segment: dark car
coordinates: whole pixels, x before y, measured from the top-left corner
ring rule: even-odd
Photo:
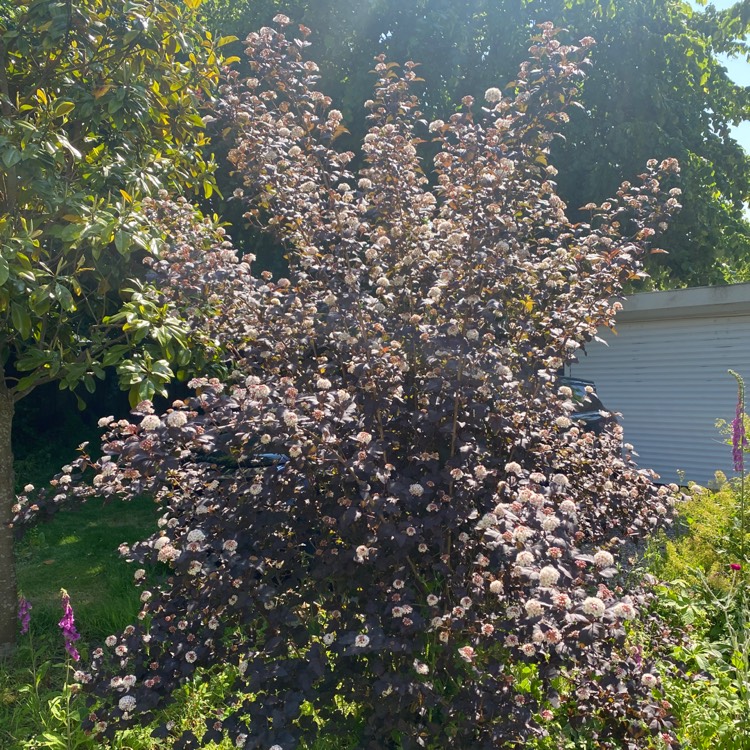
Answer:
[[[616,421],[614,416],[606,409],[597,396],[595,384],[591,381],[564,376],[557,379],[558,385],[570,387],[572,394],[571,399],[575,405],[575,409],[571,416],[583,429],[599,434],[608,426]]]

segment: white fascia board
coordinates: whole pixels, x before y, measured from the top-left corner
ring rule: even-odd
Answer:
[[[664,291],[639,293],[629,296],[623,303],[623,310],[617,314],[617,322],[623,322],[676,318],[733,316],[750,314],[750,282],[723,286],[698,287]]]

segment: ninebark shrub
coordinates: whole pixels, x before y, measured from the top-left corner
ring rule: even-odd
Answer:
[[[194,307],[194,325],[234,357],[230,381],[194,380],[195,395],[158,415],[147,401],[135,409],[133,422],[109,422],[101,462],[83,457],[57,480],[52,503],[93,492],[123,496],[152,492],[163,509],[160,533],[122,552],[133,561],[169,567],[166,583],[136,570],[144,604],[141,620],[94,652],[88,691],[98,699],[89,722],[103,733],[143,721],[201,666],[228,664],[236,669],[235,701],[222,716],[208,718],[205,736],[184,735],[178,746],[193,747],[228,733],[241,748],[296,748],[301,739],[360,731],[362,748],[512,748],[545,733],[550,720],[587,729],[602,748],[644,748],[656,734],[676,746],[655,671],[629,634],[646,596],[616,583],[618,551],[670,517],[671,495],[623,455],[619,426],[597,436],[576,426],[570,392],[557,376],[601,326],[612,326],[623,283],[639,275],[644,255],[677,207],[676,161],[653,162],[605,204],[588,206],[591,221],[571,224],[557,192],[547,150],[580,82],[589,40],[563,45],[551,25],[544,25],[508,94],[489,88],[482,108],[468,96],[446,121],[421,121],[414,63],[400,69],[380,58],[359,174],[347,171],[354,155],[334,150],[342,118],[316,86],[316,66],[302,57],[306,28],[295,39],[269,27],[247,37],[253,79],[227,81],[218,115],[237,139],[230,156],[243,183],[236,195],[249,202],[248,216],[275,233],[288,252],[289,279],[259,278],[182,205],[154,201],[150,209],[171,226],[172,239],[153,269],[161,295]],[[426,140],[437,153],[429,173],[418,153]]]

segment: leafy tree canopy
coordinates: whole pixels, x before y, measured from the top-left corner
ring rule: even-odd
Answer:
[[[0,351],[7,373],[6,384],[18,398],[41,382],[58,379],[71,390],[82,380],[90,390],[102,367],[120,360],[140,325],[165,345],[172,336],[161,311],[140,309],[142,315],[167,326],[158,335],[152,326],[140,323],[118,340],[111,327],[101,326],[104,317],[119,300],[111,294],[134,272],[133,251],[156,251],[156,242],[139,217],[138,198],[161,189],[197,189],[211,195],[213,165],[205,157],[206,136],[198,109],[218,79],[217,43],[197,31],[184,7],[171,2],[111,2],[107,0],[83,0],[79,2],[29,2],[4,9],[0,21],[0,161],[4,167],[0,181]]]
[[[190,189],[211,195],[213,163],[205,157],[207,142],[199,107],[210,98],[219,78],[221,41],[201,31],[194,16],[197,2],[93,0],[34,0],[0,4],[0,363],[0,645],[13,640],[15,629],[15,594],[11,540],[7,526],[13,494],[11,431],[14,403],[42,383],[56,381],[71,391],[82,383],[91,391],[107,365],[120,365],[122,385],[132,388],[134,401],[161,391],[173,376],[171,360],[183,365],[190,356],[184,327],[149,288],[124,282],[139,273],[144,254],[159,252],[159,239],[140,210],[140,199],[161,190]],[[135,345],[140,353],[128,359]]]
[[[624,178],[636,173],[648,158],[677,157],[682,166],[685,209],[662,242],[669,254],[652,258],[647,266],[659,287],[721,282],[730,276],[750,247],[750,229],[742,208],[750,196],[749,157],[730,134],[730,126],[748,117],[748,93],[731,81],[716,54],[746,55],[743,39],[750,21],[745,2],[725,11],[696,11],[687,3],[676,0],[443,0],[367,0],[354,4],[340,0],[292,0],[283,9],[294,21],[309,24],[326,91],[343,111],[353,145],[367,131],[362,104],[369,96],[371,77],[360,62],[383,52],[390,60],[420,62],[419,75],[425,79],[424,110],[434,117],[444,117],[467,90],[476,95],[514,74],[534,24],[550,19],[568,29],[572,38],[592,37],[598,42],[592,54],[592,73],[582,85],[583,110],[574,114],[553,154],[563,176],[560,183],[561,194],[573,208],[605,199]],[[271,19],[279,4],[271,0],[227,3],[223,0],[209,0],[205,6],[210,24],[239,36]]]

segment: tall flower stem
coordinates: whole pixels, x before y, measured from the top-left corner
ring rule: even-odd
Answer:
[[[62,588],[61,593],[61,602],[63,610],[63,616],[58,624],[62,632],[65,644],[66,655],[65,672],[65,682],[63,692],[65,703],[65,745],[68,750],[73,750],[75,746],[73,739],[73,729],[71,725],[71,703],[72,693],[70,681],[72,662],[77,662],[81,657],[74,645],[75,641],[79,640],[80,636],[75,626],[74,612],[67,592]]]
[[[34,711],[43,722],[42,700],[39,689],[41,678],[39,672],[38,655],[34,645],[34,638],[29,628],[27,631],[30,653],[30,672],[33,690]]]
[[[20,623],[20,635],[28,635],[31,665],[30,670],[33,687],[33,692],[35,703],[35,710],[41,715],[41,700],[39,692],[39,668],[37,662],[37,654],[34,646],[34,642],[30,627],[32,605],[24,596],[20,596],[18,604],[18,619]]]
[[[70,685],[71,661],[71,656],[67,653],[65,667],[65,676],[64,693],[65,699],[65,732],[66,746],[67,750],[74,750],[74,745],[72,736],[71,717],[71,699],[72,693]]]
[[[747,443],[744,424],[745,402],[745,387],[743,378],[734,370],[727,371],[736,379],[738,387],[738,395],[735,418],[732,423],[732,442],[734,471],[739,474],[740,486],[739,508],[740,524],[740,556],[742,564],[746,563],[745,552],[746,537],[745,486],[745,476],[744,453]]]

